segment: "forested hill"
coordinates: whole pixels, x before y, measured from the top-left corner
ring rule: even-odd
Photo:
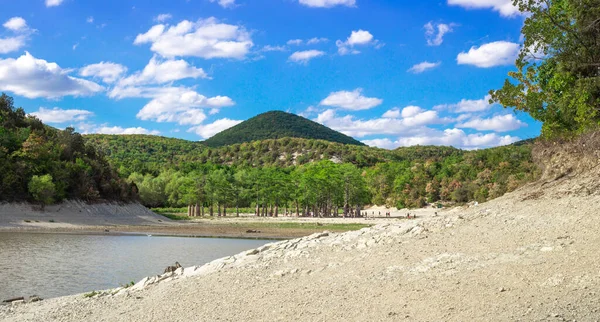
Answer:
[[[89,201],[98,201],[102,199],[128,201],[137,197],[136,188],[122,179],[103,156],[90,144],[86,144],[82,136],[71,128],[62,131],[45,125],[35,117],[27,116],[22,108],[14,108],[12,98],[3,94],[0,99],[0,201],[34,201],[47,204],[64,199],[81,199]]]
[[[364,146],[350,145],[319,140],[311,140],[296,138],[257,141],[214,148],[207,147],[201,143],[178,139],[147,135],[85,135],[85,139],[104,153],[124,176],[132,172],[157,173],[166,166],[175,166],[193,162],[256,167],[272,166],[285,167],[300,165],[322,160],[330,160],[343,163],[351,163],[361,167],[368,167],[383,162],[410,160],[439,159],[455,155],[460,155],[465,152],[451,147],[425,146],[420,146],[401,148],[394,150],[388,150]]]
[[[247,142],[262,140],[286,138],[284,137],[297,138],[314,139],[353,145],[364,146],[364,144],[348,136],[320,124],[297,115],[280,111],[271,111],[256,116],[217,134],[204,142],[207,146],[218,147]]]

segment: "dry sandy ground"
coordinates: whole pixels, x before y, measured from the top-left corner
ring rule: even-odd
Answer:
[[[181,269],[175,274],[148,279],[116,294],[85,298],[81,295],[45,300],[37,303],[0,306],[0,321],[332,321],[488,321],[492,320],[509,321],[600,321],[600,199],[597,189],[588,190],[589,185],[597,181],[597,175],[585,181],[571,181],[566,178],[546,184],[537,183],[490,202],[466,209],[446,211],[437,216],[405,220],[341,234],[325,234],[285,241],[216,261],[203,266]]]

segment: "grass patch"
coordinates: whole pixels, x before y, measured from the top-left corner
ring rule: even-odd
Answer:
[[[96,291],[95,291],[91,291],[93,292],[87,293],[84,294],[84,298],[90,298],[95,296],[101,293]]]
[[[128,288],[135,285],[136,284],[132,281],[129,283],[127,283],[123,285],[120,285],[124,288]]]
[[[31,220],[24,220],[25,223],[31,223]]]
[[[49,221],[50,223],[54,223],[56,221],[54,219],[50,219]]]

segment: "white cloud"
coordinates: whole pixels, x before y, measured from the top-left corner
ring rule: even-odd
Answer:
[[[489,103],[491,96],[487,94],[483,99],[475,100],[462,99],[460,102],[453,104],[448,104],[438,105],[433,108],[437,110],[448,109],[452,112],[457,113],[464,113],[481,112],[489,109],[494,105]]]
[[[416,74],[422,73],[428,70],[433,69],[441,65],[441,62],[436,62],[434,63],[426,61],[421,63],[420,63],[413,66],[409,69],[406,71]]]
[[[224,96],[206,97],[189,88],[181,87],[120,87],[118,86],[109,92],[109,97],[119,99],[136,97],[152,99],[136,114],[137,118],[144,120],[152,120],[158,122],[174,122],[184,125],[195,125],[201,123],[207,118],[202,109],[205,108],[217,109],[235,105],[235,103],[231,98]]]
[[[226,8],[232,8],[236,6],[235,0],[210,0],[211,3],[213,3],[217,2],[221,7]]]
[[[161,23],[170,20],[172,17],[172,15],[167,13],[163,14],[159,14],[154,20]]]
[[[17,36],[19,37],[0,38],[0,54],[4,54],[19,50],[21,47],[25,46],[26,38],[21,36]]]
[[[519,138],[507,135],[505,136],[500,136],[494,133],[484,134],[480,133],[466,134],[463,130],[454,128],[452,129],[447,129],[442,132],[435,130],[423,135],[408,137],[400,137],[397,142],[398,146],[431,145],[440,145],[453,146],[458,148],[473,149],[482,148],[505,145],[513,143],[519,140]]]
[[[161,133],[156,130],[150,130],[140,127],[135,127],[125,128],[118,126],[109,127],[107,126],[104,126],[94,129],[92,133],[102,134],[121,135],[142,134],[146,134],[157,135]]]
[[[426,125],[442,123],[446,121],[439,117],[436,111],[422,111],[405,118],[381,118],[366,120],[355,119],[353,115],[348,115],[340,117],[337,116],[334,110],[330,109],[319,114],[315,121],[347,135],[358,137],[363,137],[368,135],[393,134],[395,135],[415,133],[424,130]]]
[[[505,17],[512,17],[521,14],[517,7],[513,6],[513,0],[448,0],[448,4],[451,5],[460,6],[469,9],[486,9],[490,8],[498,12]]]
[[[91,24],[92,23],[94,22],[94,18],[95,17],[91,16],[87,18],[86,21],[86,22]]]
[[[431,21],[424,26],[426,32],[425,33],[428,46],[438,46],[442,44],[444,35],[448,33],[453,31],[453,24],[445,24],[441,23],[434,25]],[[437,34],[435,33],[437,28]]]
[[[461,129],[452,128],[441,131],[429,129],[420,134],[411,136],[403,136],[394,141],[388,138],[368,140],[362,142],[371,146],[376,146],[381,148],[392,149],[402,146],[429,145],[437,145],[452,146],[464,149],[476,149],[500,146],[511,144],[520,140],[520,138],[508,135],[504,136],[500,136],[495,133],[483,134],[481,133],[467,134]]]
[[[312,38],[306,41],[307,45],[319,44],[320,43],[325,43],[329,41],[329,39],[325,38],[320,38],[314,37],[316,38]]]
[[[266,52],[279,51],[284,52],[282,51],[287,51],[287,48],[284,46],[275,46],[267,45],[263,47],[262,51]]]
[[[217,120],[212,123],[204,125],[200,125],[189,129],[188,132],[193,132],[197,134],[203,138],[203,139],[207,139],[213,136],[218,133],[230,128],[242,122],[241,120],[233,120],[225,118]]]
[[[294,52],[289,58],[290,61],[298,63],[306,64],[312,59],[325,55],[325,52],[316,50],[306,50],[308,51],[304,51]]]
[[[151,43],[151,50],[159,54],[164,57],[188,56],[199,57],[207,59],[218,58],[227,58],[244,59],[253,45],[250,35],[243,27],[221,23],[216,18],[212,17],[207,19],[192,22],[185,20],[176,25],[170,27],[162,24],[156,25],[149,29],[146,33],[138,35],[133,43],[137,45],[147,43]]]
[[[299,3],[306,6],[310,7],[329,8],[336,6],[340,6],[355,7],[356,5],[356,0],[299,0]]]
[[[15,17],[11,18],[2,25],[7,29],[14,31],[20,31],[27,30],[28,28],[26,21],[21,17]]]
[[[373,35],[368,31],[367,31],[361,29],[357,31],[352,31],[350,36],[348,37],[346,41],[337,40],[336,45],[338,48],[338,52],[340,55],[355,54],[361,53],[353,47],[358,46],[366,46],[371,45],[378,49],[384,45],[380,44],[378,40],[375,40]]]
[[[30,114],[35,116],[41,120],[46,123],[63,123],[71,121],[84,121],[89,117],[94,115],[94,113],[90,111],[85,110],[71,109],[66,110],[56,107],[52,109],[48,109],[41,106],[38,111]]]
[[[319,105],[325,106],[336,107],[354,111],[361,110],[369,109],[381,105],[383,102],[383,100],[378,98],[372,98],[366,97],[362,95],[363,89],[359,88],[352,91],[343,91],[333,92],[326,98],[321,101]]]
[[[294,45],[298,46],[303,44],[303,40],[301,39],[292,39],[287,41],[287,45]]]
[[[112,83],[116,81],[123,74],[127,71],[126,67],[122,65],[110,62],[100,62],[100,63],[88,65],[80,69],[79,75],[85,77],[91,77],[98,78],[102,79],[104,83]]]
[[[17,59],[10,58],[6,59],[0,59],[0,91],[6,91],[30,98],[56,98],[66,96],[83,96],[92,95],[105,89],[101,86],[91,81],[73,77],[68,75],[69,70],[65,70],[55,63],[50,63],[44,60],[33,57],[30,53],[27,52]]]
[[[24,47],[29,37],[35,30],[29,28],[26,21],[20,17],[13,17],[6,21],[3,25],[3,27],[16,34],[12,37],[0,38],[0,54],[4,54],[19,50]]]
[[[480,131],[487,131],[504,132],[516,130],[527,125],[523,122],[519,120],[512,114],[506,114],[504,115],[498,115],[491,118],[484,119],[480,118],[474,118],[468,121],[461,124],[457,124],[457,128],[471,128]]]
[[[188,64],[185,60],[171,60],[161,61],[154,55],[143,70],[138,72],[119,81],[118,86],[131,86],[147,84],[160,84],[188,78],[209,78],[208,76],[202,68],[197,68]]]
[[[392,109],[385,112],[382,116],[384,118],[398,118],[401,116],[401,112],[399,108],[392,108]]]
[[[45,3],[46,7],[52,7],[61,5],[64,0],[46,0]]]
[[[401,114],[402,117],[404,118],[408,118],[413,117],[424,112],[424,111],[421,107],[417,106],[408,106],[404,108],[403,107]]]
[[[461,52],[457,57],[458,64],[473,65],[482,68],[486,68],[498,66],[510,65],[514,64],[520,49],[520,44],[504,41],[498,41],[482,45],[479,47],[473,47],[467,52]]]

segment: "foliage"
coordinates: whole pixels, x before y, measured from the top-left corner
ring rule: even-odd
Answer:
[[[217,134],[204,142],[207,146],[218,147],[247,142],[270,139],[277,139],[287,137],[315,139],[354,145],[364,146],[364,144],[350,137],[326,127],[320,124],[297,115],[279,111],[271,111],[259,115]]]
[[[52,181],[52,176],[48,174],[41,176],[34,175],[29,182],[28,187],[29,192],[34,199],[34,200],[39,202],[44,205],[52,204],[54,201],[54,197],[56,193],[56,189],[54,184]]]
[[[26,115],[22,108],[14,108],[12,97],[2,94],[0,98],[0,168],[3,172],[0,176],[0,201],[38,201],[49,204],[52,200],[60,201],[66,198],[93,201],[101,199],[120,200],[130,200],[135,197],[135,187],[122,180],[101,153],[90,144],[86,144],[82,136],[71,128],[62,131],[46,126],[35,117]]]
[[[508,74],[514,81],[506,80],[503,87],[499,90],[490,92],[493,101],[499,102],[506,107],[513,107],[517,110],[527,112],[535,119],[543,122],[542,136],[549,137],[578,134],[597,127],[600,121],[600,18],[600,0],[514,0],[520,10],[529,13],[522,30],[524,43],[516,62],[517,70]]]

